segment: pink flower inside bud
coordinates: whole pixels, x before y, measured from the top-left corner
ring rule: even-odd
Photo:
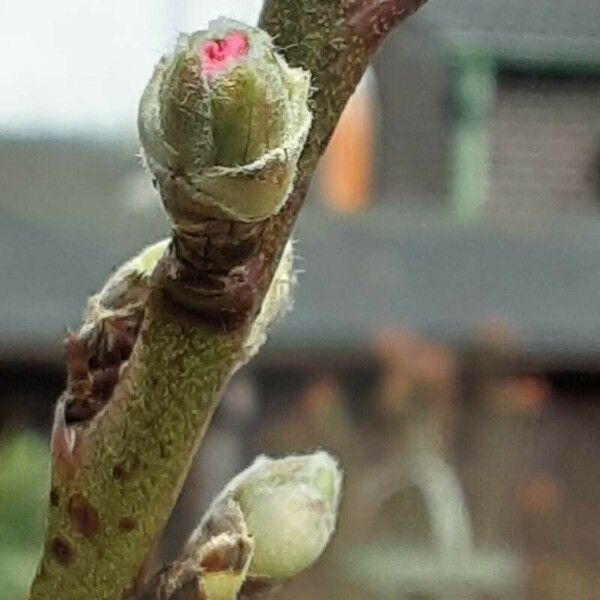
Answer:
[[[247,36],[241,32],[235,31],[228,34],[222,39],[208,41],[201,49],[199,53],[202,65],[202,72],[206,75],[214,75],[227,70],[232,63],[246,56],[249,50],[249,44]]]

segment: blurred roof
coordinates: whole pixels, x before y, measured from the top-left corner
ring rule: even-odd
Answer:
[[[53,359],[61,354],[61,340],[67,326],[77,327],[88,296],[98,289],[111,270],[146,245],[166,234],[168,227],[147,176],[135,158],[136,144],[96,143],[90,141],[64,140],[0,140],[0,179],[3,183],[0,197],[0,358],[19,360],[38,358],[42,360]]]
[[[444,196],[445,173],[435,179],[445,154],[443,132],[445,114],[438,99],[443,97],[444,70],[431,71],[440,61],[434,52],[423,67],[423,49],[399,52],[392,43],[379,60],[397,86],[388,85],[383,107],[400,107],[406,118],[386,113],[386,127],[394,141],[384,153],[393,159],[386,169],[392,175],[377,206],[357,218],[335,218],[311,204],[300,218],[298,230],[301,277],[296,296],[296,310],[274,329],[270,348],[298,347],[319,348],[362,347],[376,329],[393,324],[413,328],[458,344],[466,343],[485,318],[501,317],[523,331],[525,347],[537,354],[595,356],[600,349],[600,267],[600,218],[596,212],[570,216],[549,214],[520,223],[487,222],[465,226],[447,217],[421,212],[407,208],[406,197]],[[60,342],[65,326],[76,327],[86,300],[115,266],[164,233],[167,225],[146,177],[134,159],[135,141],[98,143],[82,140],[25,140],[0,140],[0,278],[0,358],[49,360],[61,356]],[[403,36],[395,36],[396,44],[429,44],[433,31],[447,38],[522,57],[600,57],[600,1],[430,0]],[[423,183],[399,190],[399,180],[406,181],[408,172]],[[418,156],[433,156],[426,171],[415,166]],[[390,63],[398,55],[406,58],[404,66]]]
[[[406,210],[387,202],[355,218],[334,217],[312,202],[300,219],[297,235],[298,269],[303,271],[296,294],[296,308],[273,332],[270,348],[362,349],[379,328],[398,325],[422,331],[434,337],[462,345],[472,339],[475,329],[490,317],[502,318],[523,333],[525,347],[536,354],[590,356],[597,353],[600,336],[600,266],[600,219],[591,216],[555,221],[547,215],[530,223],[485,223],[464,226],[448,218]],[[64,326],[76,327],[86,300],[112,268],[159,235],[166,224],[149,192],[144,197],[149,203],[147,209],[135,212],[115,193],[119,185],[107,175],[113,171],[99,160],[105,149],[77,149],[71,156],[70,168],[82,178],[45,178],[45,189],[37,191],[48,205],[45,211],[16,213],[7,204],[16,200],[3,194],[0,219],[0,358],[16,360],[60,358]],[[100,186],[95,192],[83,167],[92,155],[105,174],[106,203],[101,203]],[[67,217],[69,203],[60,198],[78,191],[95,201],[86,203],[87,217]],[[126,169],[123,175],[127,181],[132,176]]]
[[[600,252],[600,217],[542,216],[522,222],[494,220],[466,225],[444,216],[396,209],[389,204],[353,218],[335,218],[312,206],[301,218],[297,234],[298,268],[302,270],[297,291],[295,311],[275,328],[273,346],[293,343],[298,346],[331,348],[364,344],[377,331],[385,327],[398,326],[423,332],[435,338],[461,345],[470,344],[482,326],[491,320],[506,323],[521,336],[524,349],[540,357],[592,357],[600,352],[600,269],[597,258]]]
[[[452,41],[486,47],[511,56],[551,59],[575,58],[600,60],[600,2],[596,0],[536,0],[532,1],[514,0],[431,0],[415,18],[434,25]]]

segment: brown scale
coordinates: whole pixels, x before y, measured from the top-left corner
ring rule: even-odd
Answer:
[[[82,423],[90,420],[107,404],[119,379],[121,365],[129,359],[139,331],[139,318],[110,319],[103,323],[97,336],[85,341],[73,333],[68,334],[65,341],[66,358],[68,378],[65,416],[67,424]]]

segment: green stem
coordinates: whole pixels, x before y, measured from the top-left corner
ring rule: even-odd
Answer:
[[[303,68],[311,73],[314,91],[311,101],[313,124],[298,165],[298,174],[292,195],[278,215],[267,222],[261,250],[272,270],[281,247],[281,241],[288,239],[298,214],[304,202],[313,173],[333,133],[344,107],[360,81],[372,56],[390,31],[399,23],[414,13],[427,0],[265,0],[259,23],[274,39],[276,44],[290,66]]]
[[[314,121],[300,164],[295,189],[282,210],[259,225],[258,232],[231,222],[210,221],[211,234],[205,216],[197,215],[206,237],[175,231],[170,254],[159,263],[134,351],[122,368],[116,388],[106,406],[91,419],[80,423],[65,423],[64,400],[59,402],[53,436],[53,478],[44,551],[31,593],[30,600],[113,600],[125,597],[136,584],[136,574],[151,550],[173,507],[194,454],[216,408],[223,387],[244,358],[246,338],[262,304],[303,201],[312,174],[346,102],[363,73],[370,57],[391,27],[418,8],[423,0],[266,0],[260,23],[275,39],[292,66],[301,66],[312,72],[316,90],[312,102]],[[218,288],[224,293],[215,295],[214,278],[201,256],[216,235],[220,256],[236,257],[235,248],[240,248],[240,235],[252,254],[239,257],[247,277],[240,286],[235,262],[228,264]]]
[[[217,405],[220,392],[228,378],[238,355],[240,336],[209,334],[201,329],[164,318],[159,305],[149,307],[140,337],[123,378],[105,412],[90,426],[67,426],[57,418],[53,435],[53,478],[44,555],[31,594],[32,599],[80,600],[84,598],[115,599],[131,586],[135,576],[165,524],[199,442]]]

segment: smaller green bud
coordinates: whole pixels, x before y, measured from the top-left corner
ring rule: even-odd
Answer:
[[[291,68],[275,50],[271,38],[263,31],[231,20],[221,19],[211,23],[208,30],[180,36],[173,54],[163,57],[145,91],[140,105],[139,124],[140,136],[147,162],[165,195],[165,183],[169,182],[168,194],[177,196],[177,206],[186,202],[209,208],[231,218],[244,221],[261,220],[277,212],[288,197],[295,176],[297,163],[310,127],[311,115],[308,108],[309,78],[305,71]],[[173,206],[165,199],[168,211]],[[177,215],[170,214],[177,222]]]
[[[342,473],[338,464],[327,452],[318,452],[310,455],[273,459],[264,456],[257,459],[254,464],[232,480],[215,501],[205,516],[199,530],[194,539],[198,540],[209,537],[215,522],[225,521],[223,516],[234,501],[239,507],[249,534],[254,542],[254,552],[248,572],[248,578],[271,582],[276,585],[292,578],[313,564],[320,556],[328,544],[335,529],[341,492]]]

